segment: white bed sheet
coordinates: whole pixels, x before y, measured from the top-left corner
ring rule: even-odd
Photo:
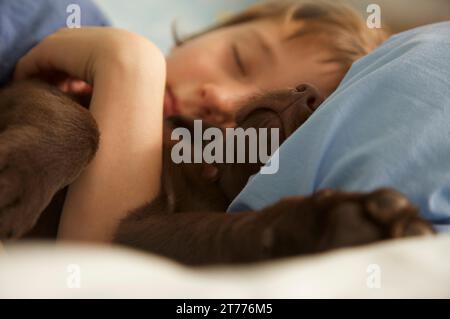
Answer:
[[[379,243],[363,247],[344,249],[316,256],[292,258],[248,266],[193,268],[188,268],[159,257],[121,248],[83,245],[36,243],[5,245],[6,252],[0,258],[0,298],[7,298],[418,298],[450,298],[450,235],[442,235],[434,237],[406,239]]]

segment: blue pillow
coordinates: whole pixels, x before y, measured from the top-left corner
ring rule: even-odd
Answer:
[[[380,187],[393,187],[407,195],[421,210],[423,217],[433,222],[438,231],[450,231],[450,23],[446,22],[414,29],[394,36],[371,54],[357,61],[346,76],[337,90],[279,149],[279,171],[272,175],[256,174],[228,208],[230,212],[262,208],[286,196],[305,195],[324,188],[333,188],[351,191],[370,191]]]
[[[108,21],[97,7],[89,0],[13,0],[0,0],[0,85],[5,84],[9,79],[16,63],[28,51],[45,37],[63,27],[66,27],[66,21],[69,14],[65,11],[69,4],[77,4],[80,6],[81,26],[95,25],[102,26],[108,25]]]

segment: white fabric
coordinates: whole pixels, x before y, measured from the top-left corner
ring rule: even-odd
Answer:
[[[195,269],[178,265],[163,258],[115,247],[61,244],[57,245],[46,243],[35,244],[5,245],[6,254],[0,256],[0,298],[310,298],[407,298],[426,297],[450,298],[450,235],[441,235],[435,237],[406,239],[380,243],[358,248],[346,249],[315,256],[293,258],[248,266],[214,267]],[[73,284],[74,264],[79,270],[81,288],[69,288],[68,284]],[[377,280],[372,277],[378,274],[380,288],[375,288]]]

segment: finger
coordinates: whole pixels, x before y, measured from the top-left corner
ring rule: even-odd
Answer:
[[[69,93],[70,91],[70,78],[68,78],[60,82],[56,85],[59,90],[65,93]]]
[[[84,81],[77,79],[72,79],[69,83],[69,91],[73,93],[80,94],[87,94],[92,93],[92,86],[87,83]]]

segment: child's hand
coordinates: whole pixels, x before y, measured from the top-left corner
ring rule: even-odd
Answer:
[[[85,27],[78,29],[62,29],[47,37],[23,57],[17,64],[14,76],[15,80],[38,76],[56,84],[67,80],[61,74],[82,80],[92,85],[98,73],[118,66],[123,66],[127,67],[134,66],[154,55],[163,55],[156,46],[146,39],[140,36],[121,29],[98,27]]]

